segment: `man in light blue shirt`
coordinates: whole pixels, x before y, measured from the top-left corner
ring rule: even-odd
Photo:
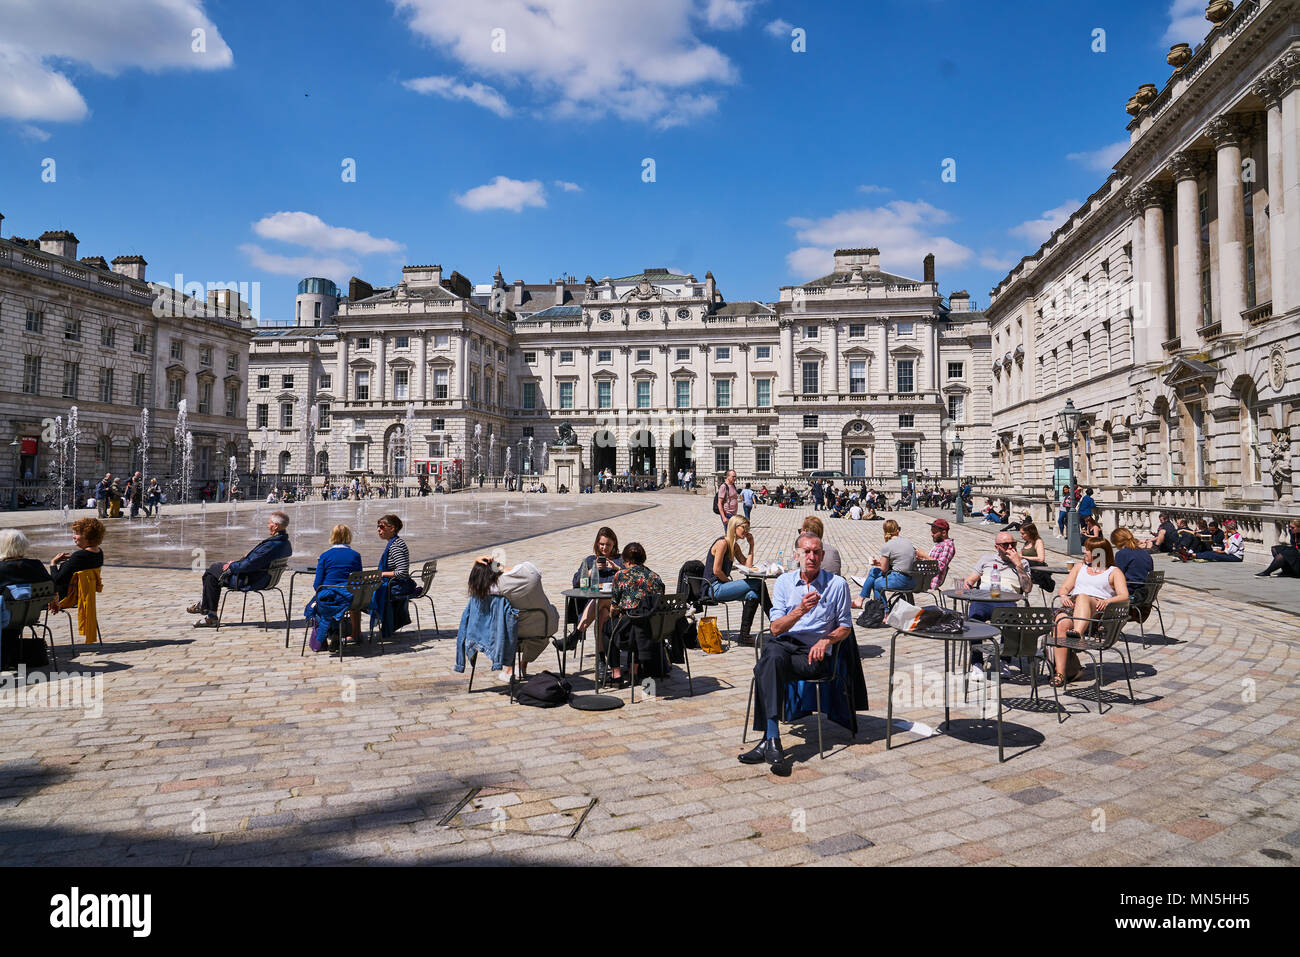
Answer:
[[[746,483],[744,489],[740,492],[745,518],[750,518],[752,509],[755,501],[755,494],[750,483]]]
[[[804,532],[796,542],[799,570],[781,575],[775,582],[770,619],[771,634],[754,669],[754,730],[765,731],[765,737],[756,748],[739,756],[741,763],[754,764],[766,761],[777,774],[789,774],[779,736],[779,720],[787,685],[791,680],[828,677],[832,671],[832,647],[852,635],[851,599],[846,581],[821,569],[824,552],[819,536]]]

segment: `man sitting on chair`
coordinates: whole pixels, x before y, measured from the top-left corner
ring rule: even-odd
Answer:
[[[287,533],[289,518],[284,512],[276,511],[269,516],[267,526],[269,536],[252,549],[245,557],[237,561],[224,563],[212,562],[202,576],[202,597],[200,602],[188,607],[187,612],[203,616],[193,625],[197,627],[217,627],[219,623],[217,612],[220,601],[220,589],[224,587],[240,590],[257,590],[266,586],[269,581],[268,569],[276,559],[291,557],[292,549]]]
[[[788,683],[795,679],[826,678],[832,673],[832,647],[852,635],[851,601],[846,581],[821,569],[824,552],[819,536],[804,532],[796,542],[799,570],[781,575],[775,582],[770,617],[771,638],[764,643],[761,656],[754,669],[755,687],[755,725],[765,722],[765,737],[754,749],[739,756],[741,763],[756,764],[765,761],[778,773],[788,773],[779,736],[779,721]]]

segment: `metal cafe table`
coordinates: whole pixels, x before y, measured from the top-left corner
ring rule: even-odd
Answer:
[[[765,632],[770,632],[770,617],[764,612],[762,598],[764,593],[767,589],[767,583],[774,581],[786,572],[786,570],[774,571],[762,571],[746,568],[741,568],[741,577],[751,582],[751,587],[761,596],[757,615],[759,622],[759,630],[754,643],[757,658],[763,644],[763,636]],[[770,604],[770,592],[767,596]]]
[[[980,622],[967,621],[961,632],[941,632],[920,628],[908,631],[895,628],[891,637],[889,679],[886,687],[887,699],[886,737],[887,749],[892,748],[893,680],[895,669],[896,643],[899,636],[944,642],[944,725],[950,725],[949,677],[956,659],[955,650],[951,647],[953,642],[962,642],[967,646],[976,642],[991,641],[994,646],[995,660],[999,660],[1001,655],[1000,631],[995,626]],[[997,737],[1000,762],[1004,761],[1001,686],[1000,672],[997,677]]]
[[[581,603],[594,600],[604,602],[612,602],[612,591],[608,590],[572,588],[560,592],[565,599],[572,599],[576,602]],[[599,662],[601,651],[601,637],[597,626],[595,636],[598,663],[596,667],[597,688],[599,692],[602,671]],[[567,635],[570,629],[571,621],[575,626],[578,622],[570,618],[567,600],[562,634]],[[566,671],[568,652],[566,648],[562,653],[560,667],[562,678]],[[579,674],[581,670],[581,656],[579,662]],[[581,617],[581,607],[577,613]]]

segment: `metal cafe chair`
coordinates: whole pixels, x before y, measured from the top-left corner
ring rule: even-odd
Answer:
[[[814,687],[815,694],[819,757],[824,760],[825,754],[823,739],[823,723],[824,717],[822,691],[823,686],[832,685],[837,681],[841,682],[850,714],[854,714],[852,695],[848,674],[845,668],[850,658],[843,650],[848,642],[856,642],[856,635],[852,634],[848,638],[833,645],[831,650],[832,664],[830,674],[823,678],[797,678],[787,683],[787,688],[801,681]],[[751,677],[744,725],[742,731],[742,743],[747,743],[747,735],[750,728],[750,717],[754,703],[756,678]],[[782,695],[781,708],[781,721],[785,722],[785,710],[788,693]]]
[[[1109,602],[1099,616],[1081,620],[1088,623],[1083,632],[1074,633],[1058,639],[1054,633],[1049,633],[1044,642],[1044,650],[1061,647],[1087,653],[1094,659],[1095,687],[1099,715],[1105,713],[1101,689],[1102,663],[1104,652],[1114,649],[1123,663],[1130,702],[1137,703],[1131,684],[1131,654],[1127,659],[1124,652],[1118,648],[1117,643],[1122,637],[1127,650],[1128,640],[1122,629],[1129,620],[1131,605],[1128,601]],[[1058,709],[1058,723],[1065,721],[1065,713],[1060,709],[1059,696],[1060,688],[1052,686]]]
[[[275,591],[280,595],[284,609],[286,622],[289,620],[287,600],[283,591],[278,585],[288,565],[289,558],[281,558],[273,561],[267,568],[268,582],[262,589],[222,589],[222,598],[218,616],[217,628],[221,628],[221,621],[224,615],[224,605],[231,592],[241,592],[243,596],[240,624],[244,624],[248,594],[257,594],[263,605],[263,627],[267,627],[269,623],[264,594],[268,591]]]
[[[993,609],[990,622],[1001,631],[1002,656],[1020,658],[1023,664],[1026,659],[1030,663],[1031,689],[1031,700],[1037,700],[1038,653],[1043,639],[1051,634],[1054,623],[1053,609],[1036,607],[998,606]]]
[[[23,599],[6,597],[5,606],[10,612],[9,628],[17,630],[20,637],[23,630],[30,630],[32,637],[42,639],[49,654],[51,666],[57,667],[54,637],[47,620],[42,621],[42,615],[56,596],[56,589],[51,581],[32,583],[30,597]]]
[[[917,593],[930,594],[930,581],[938,576],[938,560],[924,559],[916,559],[911,574],[911,582],[906,586],[898,588],[885,588],[886,601],[887,607],[891,608],[900,598],[915,604]]]
[[[425,561],[420,574],[422,585],[420,592],[411,598],[410,605],[415,611],[416,617],[417,633],[421,632],[420,618],[418,608],[418,601],[425,599],[429,600],[433,617],[435,634],[440,631],[436,614],[436,605],[430,591],[432,582],[437,572],[437,560]]]
[[[1149,647],[1145,623],[1152,611],[1156,612],[1160,625],[1160,636],[1168,639],[1163,622],[1163,617],[1158,602],[1159,593],[1165,581],[1165,571],[1152,570],[1148,575],[1143,584],[1136,589],[1130,587],[1130,592],[1140,589],[1137,600],[1131,601],[1130,620],[1140,625],[1144,650]]]

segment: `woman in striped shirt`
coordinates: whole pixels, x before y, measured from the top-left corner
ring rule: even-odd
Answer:
[[[408,546],[398,535],[403,525],[402,520],[394,514],[381,515],[377,522],[377,535],[387,543],[378,567],[384,582],[383,587],[376,590],[371,604],[372,626],[379,625],[381,637],[388,638],[393,632],[410,623],[408,600],[415,590],[415,584],[410,577],[410,562]]]

